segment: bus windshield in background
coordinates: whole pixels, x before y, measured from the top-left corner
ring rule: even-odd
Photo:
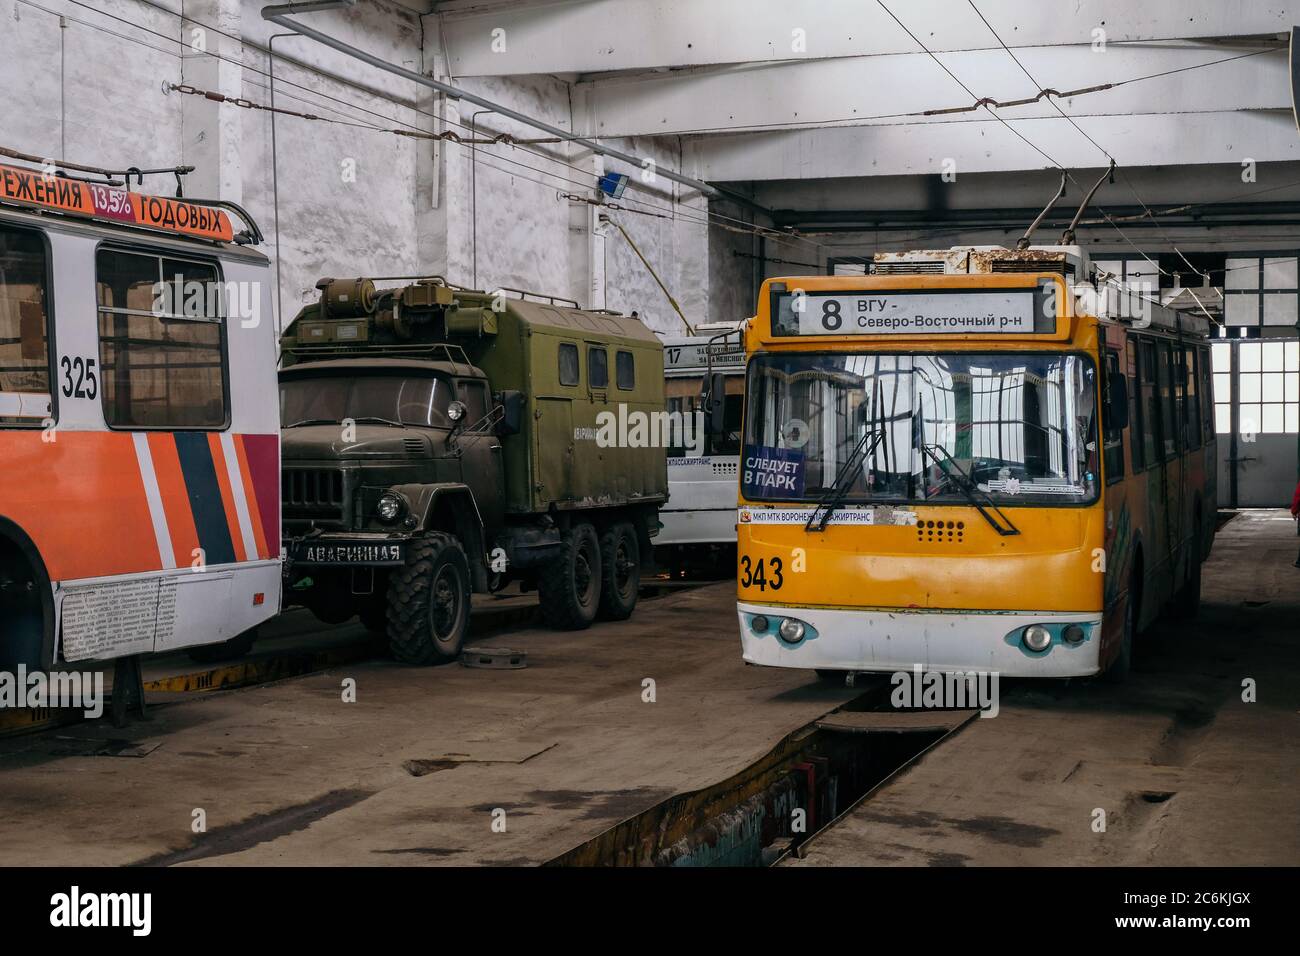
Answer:
[[[725,375],[724,435],[707,440],[704,454],[737,456],[740,452],[740,434],[743,403],[744,381],[743,373]],[[666,408],[669,413],[680,413],[684,418],[696,412],[703,414],[702,395],[704,388],[704,375],[694,376],[673,376],[665,379]],[[680,444],[668,447],[667,454],[669,458],[689,457],[691,450]],[[693,438],[697,433],[693,424],[687,438]],[[673,437],[681,437],[684,433],[679,429]]]
[[[748,411],[741,469],[742,494],[752,501],[816,501],[837,484],[848,489],[844,502],[967,502],[963,472],[999,504],[1083,504],[1095,499],[1099,485],[1095,367],[1088,357],[1071,354],[994,353],[872,354],[839,353],[757,354],[750,363],[747,390]],[[840,473],[863,439],[870,452],[852,475]]]

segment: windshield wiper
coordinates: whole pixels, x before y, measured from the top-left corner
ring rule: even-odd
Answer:
[[[851,454],[837,472],[831,486],[818,502],[805,525],[805,532],[824,531],[833,513],[843,502],[852,486],[856,471],[873,452],[885,435],[883,427],[864,432]],[[818,513],[822,512],[819,520]]]
[[[330,419],[304,419],[282,427],[289,428],[318,425],[340,424],[336,420]]]
[[[1019,535],[1019,531],[1010,520],[997,506],[986,492],[982,492],[972,478],[950,454],[941,445],[922,443],[919,444],[922,452],[930,456],[946,476],[952,477],[945,463],[950,464],[962,480],[956,483],[963,491],[968,500],[1000,536]],[[996,520],[978,499],[977,494],[983,495],[988,506],[997,516]]]
[[[388,426],[402,428],[407,427],[400,423],[389,419],[376,416],[357,416],[352,418],[352,421],[359,423],[367,423],[387,425]]]

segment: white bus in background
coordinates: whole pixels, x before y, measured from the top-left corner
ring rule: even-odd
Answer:
[[[677,575],[689,567],[715,567],[734,571],[735,523],[735,491],[740,450],[740,435],[744,385],[744,353],[739,322],[700,325],[693,336],[663,336],[667,411],[695,424],[668,451],[669,502],[659,510],[663,528],[655,539],[657,563]],[[723,395],[723,434],[710,437],[705,420],[704,396],[711,374],[716,376]]]

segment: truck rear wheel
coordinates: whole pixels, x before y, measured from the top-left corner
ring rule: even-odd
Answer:
[[[467,558],[460,542],[450,535],[434,532],[412,542],[406,564],[392,573],[388,593],[388,636],[392,655],[400,662],[417,665],[446,664],[459,658],[468,627],[470,604],[470,578]]]
[[[555,560],[544,565],[539,578],[538,587],[543,615],[548,624],[559,629],[585,629],[595,618],[601,600],[602,564],[600,542],[593,527],[587,523],[579,523],[563,533],[560,553]]]
[[[602,564],[602,585],[599,609],[601,617],[610,620],[624,620],[631,616],[638,600],[641,571],[639,544],[634,527],[628,523],[618,523],[609,528],[601,538],[600,545]]]

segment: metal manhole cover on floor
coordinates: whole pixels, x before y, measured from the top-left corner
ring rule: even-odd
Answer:
[[[490,669],[521,669],[527,666],[527,652],[498,647],[474,647],[463,651],[460,660],[461,664],[466,667]]]

